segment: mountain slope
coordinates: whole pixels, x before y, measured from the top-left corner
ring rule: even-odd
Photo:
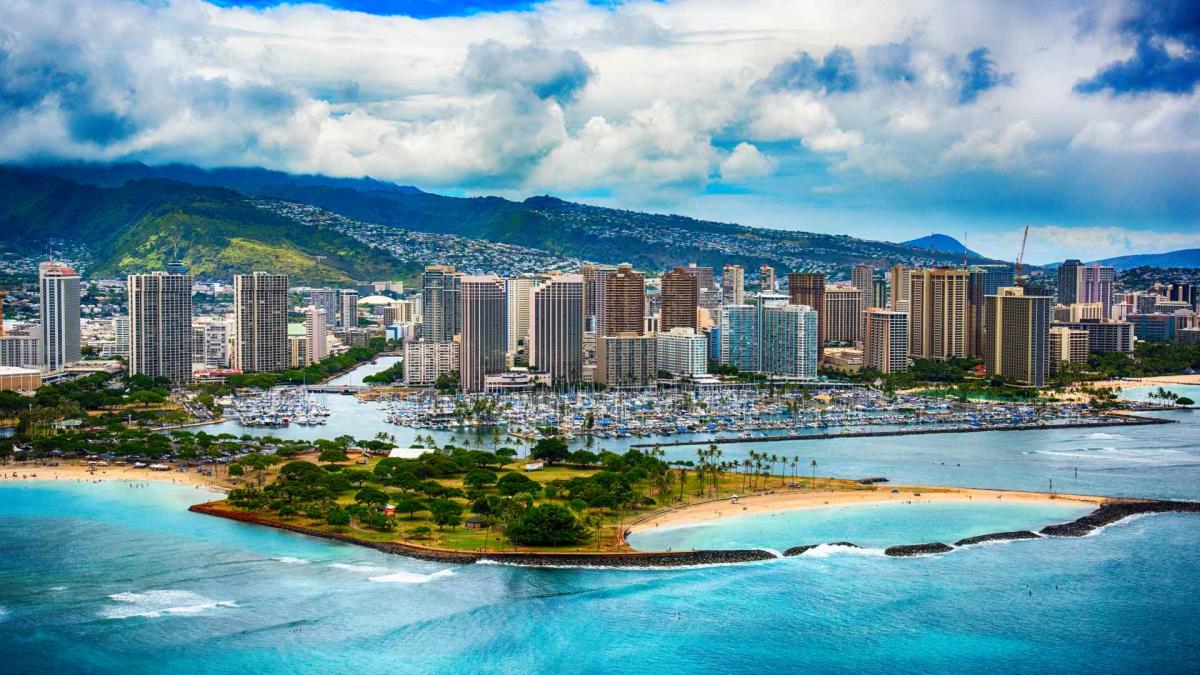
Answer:
[[[937,233],[904,242],[903,243],[917,248],[961,255],[965,253],[970,257],[979,257],[981,255],[969,249],[955,238],[944,234]]]
[[[1164,253],[1129,255],[1109,258],[1097,261],[1101,264],[1111,266],[1118,270],[1126,270],[1138,267],[1175,268],[1193,268],[1200,267],[1200,249],[1184,249]]]
[[[520,203],[496,197],[461,198],[444,196],[370,179],[343,179],[320,176],[296,176],[258,169],[225,169],[205,170],[182,166],[150,167],[143,165],[71,165],[63,167],[38,167],[38,171],[78,178],[97,185],[120,185],[129,176],[158,176],[224,187],[255,197],[313,205],[355,220],[421,232],[456,235],[468,238],[541,249],[560,256],[606,263],[628,262],[647,270],[660,270],[690,262],[718,267],[727,263],[739,263],[752,272],[761,264],[769,264],[781,271],[808,269],[823,271],[835,278],[845,278],[851,265],[865,261],[881,266],[900,262],[911,265],[962,264],[962,248],[950,252],[908,245],[863,240],[845,236],[747,227],[679,216],[637,212],[578,204],[550,197],[532,197]],[[970,262],[987,262],[985,258],[968,252]]]
[[[299,282],[348,282],[352,280],[412,275],[415,267],[398,265],[391,256],[329,229],[309,227],[254,206],[242,195],[224,188],[205,187],[157,179],[133,180],[116,189],[80,184],[56,178],[0,169],[0,228],[5,234],[5,244],[29,248],[52,239],[87,245],[93,257],[89,265],[90,276],[118,275],[163,269],[164,263],[178,255],[194,274],[213,278],[258,270],[287,273]],[[325,257],[319,265],[315,256]]]

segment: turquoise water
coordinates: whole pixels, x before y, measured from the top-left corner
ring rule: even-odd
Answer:
[[[1150,394],[1157,392],[1160,386],[1156,385],[1155,386],[1135,387],[1128,387],[1122,389],[1120,396],[1125,399],[1139,401],[1152,401]],[[1182,397],[1186,397],[1190,398],[1194,401],[1200,402],[1200,385],[1165,384],[1160,387],[1174,393]]]
[[[879,550],[893,545],[932,542],[952,543],[967,537],[1003,531],[1038,529],[1046,525],[1073,520],[1093,510],[1093,506],[1070,503],[988,503],[879,503],[824,507],[789,512],[767,513],[739,516],[735,505],[724,503],[713,506],[723,515],[719,521],[696,525],[653,529],[631,535],[629,545],[641,550],[727,549],[761,547],[782,551],[792,546],[844,541]]]
[[[1194,672],[1200,644],[1194,618],[1200,605],[1200,518],[1186,514],[1153,515],[1124,521],[1091,536],[986,545],[928,558],[900,559],[843,552],[742,565],[676,570],[540,570],[491,565],[450,567],[188,513],[183,507],[205,497],[199,490],[165,484],[135,489],[119,483],[0,483],[0,672],[244,673],[577,672],[856,671],[860,670],[1030,672]],[[1051,478],[1057,490],[1200,500],[1200,412],[1164,413],[1179,424],[1110,430],[1046,430],[723,446],[727,458],[752,448],[819,460],[819,473],[853,477],[881,474],[899,482],[1043,489]],[[877,508],[852,521],[864,533],[940,527],[915,516],[907,525]],[[954,527],[973,529],[982,517],[1031,526],[1023,513],[990,511],[956,515]],[[795,530],[763,526],[758,533],[732,534],[757,545]]]

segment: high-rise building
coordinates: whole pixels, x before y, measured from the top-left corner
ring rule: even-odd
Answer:
[[[1014,266],[1010,264],[984,264],[973,266],[972,270],[980,270],[984,273],[982,283],[984,295],[995,295],[1000,288],[1016,286]]]
[[[339,290],[330,288],[315,288],[309,290],[309,304],[325,311],[325,317],[328,327],[332,329],[337,326],[339,309]]]
[[[908,369],[908,313],[879,308],[869,308],[865,313],[863,344],[863,368],[876,370],[885,374],[903,372]]]
[[[338,292],[338,325],[344,328],[358,328],[358,291],[351,288],[344,288]]]
[[[288,275],[255,272],[234,276],[234,296],[235,332],[234,367],[245,372],[272,372],[286,370],[290,364],[288,336]]]
[[[860,264],[853,267],[851,274],[851,286],[860,290],[869,295],[873,289],[873,285],[875,270],[873,266],[866,264]]]
[[[588,263],[580,266],[579,274],[584,278],[585,288],[584,310],[588,329],[600,334],[603,332],[605,323],[606,290],[608,277],[617,272],[617,268],[611,266]]]
[[[637,272],[628,264],[621,264],[616,271],[606,277],[603,292],[603,308],[602,321],[597,324],[597,333],[604,335],[614,335],[624,333],[640,334],[644,331],[645,309],[645,280],[643,275]]]
[[[969,274],[967,270],[959,268],[937,268],[910,271],[908,275],[910,287],[909,304],[910,356],[916,359],[946,360],[969,355],[969,300],[968,296]]]
[[[818,371],[819,329],[818,312],[805,305],[790,304],[782,306],[763,308],[761,314],[760,372],[794,378],[815,379]]]
[[[325,310],[314,306],[310,306],[305,309],[305,334],[307,339],[308,359],[310,363],[319,362],[329,356],[328,337],[328,326],[325,315]]]
[[[656,353],[656,336],[629,332],[612,335],[605,335],[597,337],[597,358],[595,376],[596,382],[612,387],[647,387],[655,382],[657,370]]]
[[[888,300],[887,283],[885,278],[877,277],[873,279],[869,302],[869,307],[882,308],[887,307]]]
[[[64,263],[52,261],[39,264],[40,307],[39,311],[41,320],[43,369],[50,372],[62,370],[66,366],[81,360],[80,326],[80,277],[76,271]]]
[[[400,300],[389,305],[385,305],[380,308],[381,324],[386,327],[415,323],[416,319],[415,304],[412,300]]]
[[[727,304],[741,305],[744,300],[744,268],[740,265],[732,265],[728,264],[723,267],[722,276],[722,303]]]
[[[696,278],[700,291],[715,289],[713,268],[709,266],[698,266],[697,263],[689,263],[685,270]]]
[[[699,291],[698,277],[686,268],[676,268],[662,276],[661,306],[659,328],[659,332],[667,332],[676,327],[697,328],[697,315]]]
[[[534,288],[541,283],[541,279],[534,275],[523,275],[518,277],[505,280],[507,329],[506,348],[507,353],[515,354],[521,346],[527,346],[529,338],[531,295]]]
[[[462,305],[461,309],[460,388],[465,392],[484,392],[484,376],[503,372],[506,368],[505,348],[506,336],[505,307],[505,289],[500,279],[494,276],[461,276],[453,284],[461,291]]]
[[[823,355],[824,343],[827,335],[826,324],[826,319],[824,315],[826,278],[824,274],[813,272],[796,272],[787,274],[789,293],[789,303],[795,305],[805,305],[818,312],[819,337],[818,344],[818,359]]]
[[[0,337],[0,366],[9,367],[31,367],[38,368],[43,367],[42,346],[40,327],[26,332],[8,331]]]
[[[866,294],[863,290],[852,286],[827,286],[824,293],[823,318],[823,333],[822,338],[824,342],[853,343],[860,340]]]
[[[759,308],[754,305],[727,305],[722,308],[719,332],[720,348],[720,363],[724,365],[732,365],[745,372],[756,372],[758,368],[759,326]]]
[[[986,290],[986,272],[981,268],[975,267],[968,270],[968,288],[967,292],[968,310],[967,335],[967,354],[973,358],[982,358],[984,346],[984,314]]]
[[[461,323],[461,285],[462,275],[456,272],[454,266],[430,265],[425,268],[422,287],[422,335],[424,339],[436,342],[447,342],[460,333]],[[482,380],[480,380],[480,390],[482,390]]]
[[[901,303],[906,303],[910,303],[910,271],[904,264],[895,264],[889,271],[889,285],[890,289],[888,306],[893,310],[902,311]],[[908,308],[909,304],[903,305]]]
[[[159,273],[130,275],[127,280],[128,303],[130,320],[130,350],[129,371],[131,375],[140,374],[155,378],[165,378],[174,384],[191,381],[193,360],[192,291],[193,277]]]
[[[1065,364],[1086,364],[1088,357],[1088,350],[1089,336],[1086,330],[1060,326],[1052,326],[1049,330],[1050,372],[1059,372]]]
[[[774,268],[765,264],[761,264],[759,270],[759,278],[760,292],[775,292],[776,288],[776,274]]]
[[[1026,296],[1022,287],[999,288],[998,294],[985,297],[985,339],[984,356],[985,366],[989,375],[1002,377],[1008,381],[1024,385],[1038,387],[1044,386],[1050,363],[1049,333],[1052,314],[1053,298],[1049,296]]]
[[[409,340],[404,343],[404,384],[411,387],[434,385],[439,377],[458,370],[460,366],[460,345],[459,341],[433,342],[425,340]]]
[[[1066,306],[1078,302],[1078,271],[1082,264],[1079,259],[1069,259],[1060,265],[1057,271],[1057,302]]]
[[[578,274],[564,274],[553,277],[547,282],[533,289],[531,303],[529,361],[530,367],[549,374],[552,383],[576,383],[582,380],[584,323],[584,277]]]
[[[689,328],[675,328],[657,336],[656,361],[658,370],[667,372],[676,377],[697,378],[707,373],[707,337]]]
[[[1113,268],[1095,263],[1079,267],[1077,271],[1076,298],[1074,302],[1085,303],[1101,303],[1103,307],[1103,315],[1108,318],[1111,311],[1115,273]]]

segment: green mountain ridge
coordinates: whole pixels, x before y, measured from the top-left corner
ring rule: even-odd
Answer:
[[[51,239],[86,244],[93,257],[88,268],[90,276],[112,276],[163,269],[166,262],[178,256],[193,274],[206,277],[223,277],[259,270],[289,274],[297,282],[347,283],[357,279],[408,277],[416,271],[411,265],[401,265],[390,256],[333,231],[307,227],[254,206],[243,195],[225,188],[200,186],[153,178],[132,180],[117,188],[103,188],[36,174],[0,169],[0,226],[9,245],[31,246]]]

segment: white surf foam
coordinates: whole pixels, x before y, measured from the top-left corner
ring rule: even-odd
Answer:
[[[67,590],[67,586],[53,586],[55,587],[51,587],[47,590],[54,592],[61,592]]]
[[[800,554],[805,557],[821,558],[825,558],[837,555],[852,555],[868,557],[878,557],[884,555],[884,550],[875,548],[864,548],[852,547],[830,544],[821,544]]]
[[[421,574],[403,571],[397,571],[382,575],[369,577],[369,581],[380,583],[419,584],[429,583],[437,579],[453,576],[454,572],[449,569],[445,569],[429,574]]]
[[[329,567],[345,571],[357,573],[377,575],[389,572],[389,568],[373,565],[345,563],[331,563]]]
[[[294,564],[308,564],[310,561],[306,559],[288,556],[279,557],[273,558],[273,560],[283,564],[293,565]]]
[[[101,612],[101,616],[111,619],[123,619],[135,617],[157,618],[166,615],[196,615],[217,608],[237,607],[236,602],[227,600],[215,600],[189,591],[173,590],[152,590],[139,593],[130,592],[110,595],[111,599],[120,603]]]
[[[1129,440],[1128,436],[1103,432],[1094,432],[1087,436],[1088,439],[1099,440]]]

